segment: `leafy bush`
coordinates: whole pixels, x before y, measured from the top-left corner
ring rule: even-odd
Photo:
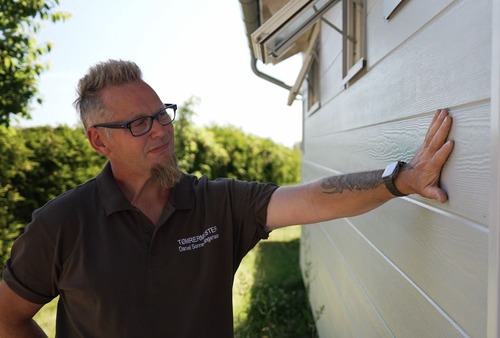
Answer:
[[[269,182],[273,182],[282,185],[294,183],[298,183],[300,176],[300,153],[297,151],[278,144],[269,139],[261,138],[246,134],[239,129],[233,126],[219,126],[213,125],[207,129],[214,135],[217,144],[218,142],[226,151],[231,160],[214,167],[218,168],[217,176],[236,178],[250,181]]]
[[[300,152],[278,144],[269,139],[261,138],[244,133],[242,130],[230,125],[224,126],[213,125],[208,127],[198,127],[191,121],[195,115],[194,107],[198,102],[196,98],[190,98],[179,110],[179,116],[175,122],[175,137],[176,151],[179,161],[179,166],[186,172],[198,175],[205,175],[213,179],[219,177],[227,177],[250,181],[271,182],[283,185],[299,182],[300,177]]]
[[[46,127],[38,127],[23,129],[0,127],[0,261],[5,261],[8,256],[8,251],[14,239],[20,235],[26,223],[30,221],[33,210],[41,206],[51,199],[96,175],[105,163],[105,158],[94,152],[88,143],[82,128],[73,129],[66,126],[61,126],[56,128]]]
[[[32,168],[33,163],[30,159],[31,151],[25,147],[24,142],[20,142],[21,138],[17,130],[9,128],[0,125],[0,262],[4,262],[8,255],[8,251],[14,239],[17,238],[22,231],[24,224],[13,212],[13,207],[25,201],[18,188],[17,182],[23,179],[25,175]]]
[[[60,126],[55,128],[47,127],[41,127],[22,129],[22,135],[25,145],[32,153],[32,160],[34,164],[30,170],[24,173],[23,179],[16,183],[24,200],[16,205],[14,213],[25,223],[31,219],[31,212],[56,196],[95,176],[103,167],[106,159],[94,151],[89,145],[84,132],[82,128],[73,129],[66,126]]]

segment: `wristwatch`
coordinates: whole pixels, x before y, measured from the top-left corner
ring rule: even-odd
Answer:
[[[382,176],[383,181],[387,189],[395,196],[400,197],[407,196],[407,194],[404,194],[399,191],[396,187],[394,183],[394,180],[397,176],[400,171],[401,167],[406,164],[405,162],[401,161],[397,161],[389,164],[388,164],[383,173]]]

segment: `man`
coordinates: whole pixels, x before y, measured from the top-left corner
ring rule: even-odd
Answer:
[[[90,145],[110,161],[97,177],[60,196],[34,212],[32,221],[13,246],[11,258],[7,261],[0,286],[0,337],[22,337],[45,336],[31,317],[47,302],[59,295],[56,329],[59,337],[232,337],[232,288],[233,276],[242,258],[261,239],[274,229],[289,225],[312,223],[364,213],[397,196],[416,193],[445,203],[447,195],[439,186],[440,172],[453,148],[453,141],[446,141],[451,125],[451,118],[446,110],[438,110],[431,123],[422,147],[409,164],[396,163],[384,170],[328,177],[310,183],[288,187],[221,179],[213,181],[184,174],[177,168],[174,150],[174,132],[175,104],[163,104],[155,91],[143,80],[140,69],[132,62],[110,60],[95,66],[80,80],[75,105],[80,114]]]

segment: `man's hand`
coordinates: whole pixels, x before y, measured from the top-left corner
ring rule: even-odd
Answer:
[[[429,127],[422,146],[408,165],[404,167],[402,171],[395,181],[396,187],[401,187],[401,192],[410,194],[416,193],[424,197],[434,199],[442,203],[447,201],[448,198],[446,193],[439,185],[441,172],[442,168],[453,149],[454,143],[452,140],[446,141],[451,128],[452,123],[452,119],[447,109],[437,110]]]

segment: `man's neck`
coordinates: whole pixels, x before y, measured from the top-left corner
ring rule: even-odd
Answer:
[[[169,189],[164,188],[151,177],[145,177],[125,178],[114,174],[118,186],[130,203],[137,208],[152,221],[152,223],[156,225],[168,200],[169,193]]]

